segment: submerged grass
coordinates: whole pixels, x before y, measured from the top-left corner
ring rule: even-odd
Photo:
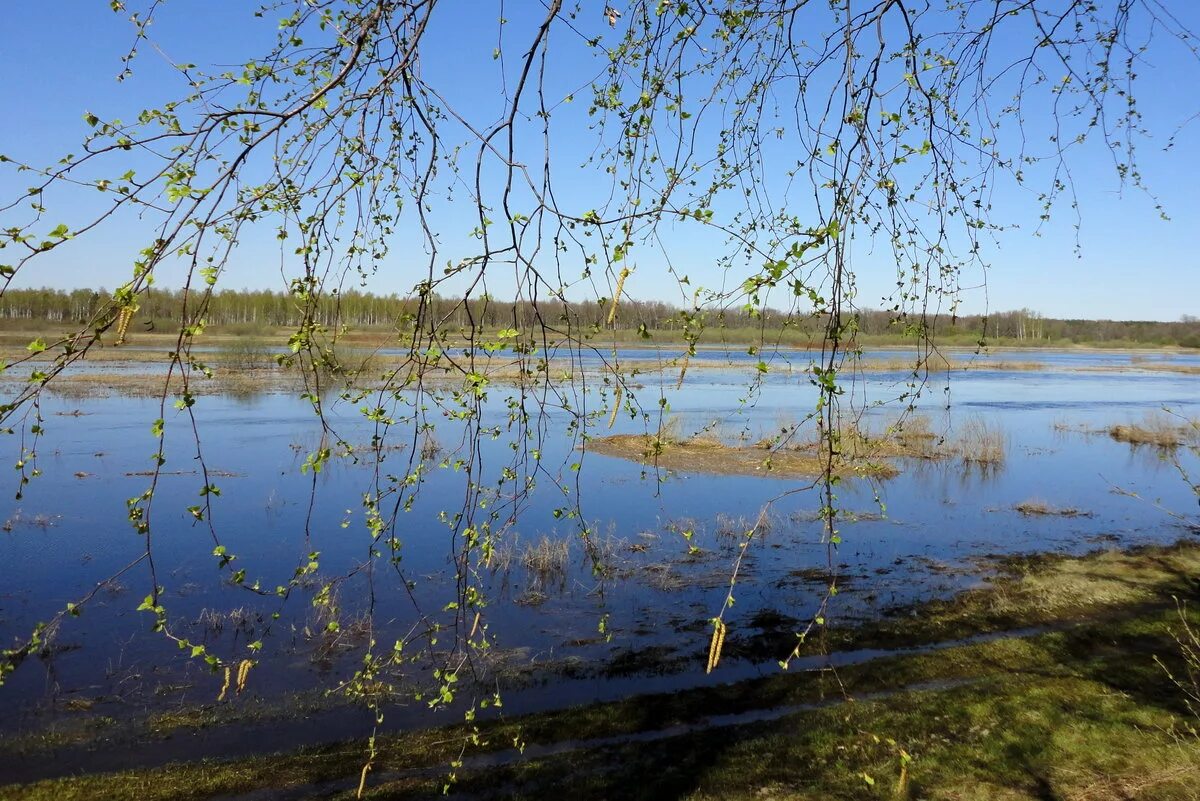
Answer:
[[[1169,606],[1173,597],[1186,598],[1200,594],[1200,546],[1187,540],[1172,546],[1148,546],[1127,551],[1103,550],[1078,558],[1043,553],[992,559],[999,571],[985,587],[964,592],[948,600],[927,602],[916,607],[895,610],[887,619],[852,631],[836,632],[837,639],[848,644],[863,643],[878,646],[931,642],[1029,627],[1099,619],[1123,610]]]
[[[988,575],[986,586],[962,592],[951,598],[892,608],[884,618],[853,627],[829,627],[821,630],[821,637],[800,643],[797,653],[804,655],[821,653],[823,649],[843,650],[904,648],[1024,629],[1096,621],[1149,608],[1164,609],[1172,605],[1172,598],[1200,597],[1200,545],[1190,540],[1171,546],[1152,546],[1125,551],[1103,550],[1078,558],[1042,553],[982,560],[979,570]],[[797,636],[787,629],[746,633],[733,629],[727,647],[728,653],[757,661],[776,659],[797,645]]]
[[[1195,799],[1200,791],[1200,742],[1188,728],[1187,699],[1156,660],[1179,675],[1186,670],[1175,638],[1181,618],[1169,595],[1196,598],[1200,548],[1195,543],[1078,558],[1030,557],[1005,562],[1006,576],[994,585],[945,603],[922,606],[919,617],[897,621],[897,634],[909,631],[908,644],[933,636],[978,631],[1003,623],[1056,623],[1060,629],[881,659],[829,672],[774,675],[754,680],[478,724],[481,743],[467,753],[506,751],[492,765],[464,763],[453,791],[471,798],[806,799],[910,798],[949,799]],[[262,790],[261,798],[291,790],[291,797],[353,797],[364,752],[361,742],[233,761],[193,763],[0,788],[2,799],[195,799]],[[450,727],[381,738],[379,758],[368,785],[369,798],[436,798],[471,729]],[[550,748],[543,757],[520,757],[513,742]],[[1185,608],[1183,621],[1194,628],[1200,618]],[[718,715],[742,716],[716,726]],[[753,710],[771,711],[756,722]]]

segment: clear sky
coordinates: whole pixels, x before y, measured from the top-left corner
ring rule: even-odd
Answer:
[[[1200,121],[1181,128],[1170,152],[1163,151],[1170,136],[1200,108],[1197,61],[1181,44],[1160,40],[1141,68],[1138,104],[1152,135],[1139,150],[1143,178],[1172,219],[1161,221],[1152,200],[1134,188],[1121,189],[1107,151],[1091,144],[1076,151],[1072,165],[1082,220],[1077,255],[1072,211],[1064,204],[1039,236],[1034,234],[1039,210],[1035,194],[1006,184],[997,188],[994,199],[997,219],[1019,223],[984,254],[991,267],[985,289],[964,294],[964,312],[1028,307],[1049,316],[1169,320],[1200,312],[1200,208],[1196,200],[1200,171]],[[106,2],[7,3],[0,40],[0,154],[44,165],[75,151],[86,130],[84,111],[131,120],[138,111],[186,90],[150,45],[141,45],[134,78],[119,84],[120,58],[134,41],[126,16],[111,13]],[[422,75],[444,87],[450,102],[487,118],[503,106],[495,83],[482,78],[496,42],[500,4],[488,0],[445,2],[426,38]],[[276,19],[254,20],[251,4],[230,0],[168,0],[151,33],[170,60],[238,66],[273,42]],[[17,286],[115,286],[128,279],[132,255],[142,246],[146,226],[128,215],[21,274]],[[281,288],[290,268],[271,238],[247,239],[223,284],[228,288]],[[400,227],[398,243],[369,288],[377,292],[406,292],[421,278],[425,265],[411,228]],[[554,108],[556,155],[563,163],[581,162],[591,150],[595,136],[586,128],[585,101]],[[585,88],[604,63],[584,50],[564,48],[547,81],[552,93],[565,95]],[[894,285],[894,269],[884,256],[859,247],[855,260],[861,306],[879,306]],[[711,268],[711,242],[692,236],[669,237],[671,261],[707,284],[721,281]],[[642,260],[626,291],[637,297],[680,301],[679,290],[660,262]],[[507,2],[507,52],[515,55],[544,11],[539,1]],[[454,259],[457,238],[470,228],[470,205],[460,201],[443,211],[445,261]],[[578,26],[604,35],[603,4],[582,0]],[[582,175],[574,187],[569,168],[556,179],[567,200],[584,203],[590,186]],[[31,181],[28,176],[0,170],[0,203]],[[97,200],[48,197],[52,212],[82,212]],[[1172,3],[1194,29],[1200,30],[1200,3]],[[159,281],[168,285],[179,277],[166,274]],[[571,38],[564,26],[551,35]]]

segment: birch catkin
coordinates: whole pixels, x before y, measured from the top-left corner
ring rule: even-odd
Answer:
[[[612,325],[615,321],[622,292],[625,281],[631,271],[627,266],[621,270],[618,278],[612,302],[607,320],[607,325]]]
[[[371,769],[372,765],[369,760],[363,767],[360,775],[360,779],[357,790],[356,798],[361,799],[364,793],[367,775]]]
[[[117,338],[116,345],[121,345],[125,343],[127,330],[133,315],[136,310],[135,306],[123,306],[119,312],[117,323]]]
[[[712,638],[710,644],[710,648],[706,673],[711,673],[718,665],[723,647],[727,626],[719,618],[714,620],[714,628]]]
[[[230,666],[226,666],[224,669],[224,682],[217,698],[218,703],[219,702],[223,701],[231,685],[232,673]]]
[[[237,694],[241,694],[246,686],[250,669],[253,665],[253,661],[249,659],[243,659],[239,665],[237,677],[236,690]]]
[[[611,429],[614,425],[619,411],[623,393],[623,385],[618,384],[615,391],[612,410],[608,422],[608,428]]]
[[[690,361],[690,353],[684,354],[684,356],[676,386],[676,390],[679,390],[682,386]]]
[[[235,688],[235,693],[240,695],[246,686],[250,670],[254,663],[251,659],[243,659],[238,665],[236,676],[236,681],[231,667],[227,665],[224,668],[224,682],[217,698],[218,703],[223,701],[231,687]]]

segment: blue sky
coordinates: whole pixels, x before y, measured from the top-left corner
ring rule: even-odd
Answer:
[[[1082,218],[1077,255],[1071,209],[1063,205],[1040,235],[1034,235],[1039,209],[1032,193],[1004,183],[994,192],[995,217],[1018,224],[983,254],[990,265],[985,288],[964,293],[964,312],[1028,307],[1050,316],[1169,320],[1200,312],[1200,205],[1194,201],[1200,172],[1200,122],[1184,128],[1169,154],[1162,149],[1174,128],[1195,112],[1197,63],[1181,45],[1166,42],[1140,70],[1139,106],[1154,137],[1140,145],[1142,175],[1172,219],[1161,221],[1152,200],[1134,188],[1121,189],[1105,149],[1089,144],[1075,153],[1072,165]],[[28,162],[48,164],[73,151],[86,131],[84,111],[130,120],[139,109],[182,93],[181,83],[151,46],[141,45],[134,77],[122,84],[114,80],[134,36],[128,21],[97,0],[80,3],[9,3],[0,37],[0,153]],[[502,103],[495,71],[487,72],[497,35],[498,2],[445,3],[425,42],[423,76],[443,87],[451,104],[487,121],[499,113]],[[253,20],[251,3],[173,0],[165,4],[151,33],[172,61],[238,65],[274,39],[275,19]],[[142,245],[147,227],[128,214],[22,273],[17,286],[115,286],[128,278],[132,256]],[[246,239],[223,286],[279,288],[294,269],[269,236]],[[561,55],[551,64],[548,95],[564,95],[585,87],[603,66],[602,60],[571,43],[572,35],[561,25],[553,31]],[[411,227],[401,226],[396,247],[368,288],[378,292],[407,291],[422,275],[426,265]],[[573,103],[553,110],[555,155],[563,165],[583,161],[595,141],[586,124],[587,90]],[[698,281],[714,287],[723,279],[710,264],[715,240],[666,230],[670,260]],[[864,240],[854,250],[861,306],[880,306],[894,285],[894,269],[885,254],[871,254]],[[633,296],[680,301],[680,291],[659,257],[647,252],[626,288]],[[509,2],[505,6],[508,54],[519,55],[543,8],[539,2]],[[440,211],[445,263],[464,247],[472,208],[461,201]],[[566,201],[583,208],[595,186],[583,172],[565,168],[555,180]],[[77,215],[99,202],[95,197],[64,195],[46,198],[52,214]],[[597,4],[584,0],[578,27],[603,35],[607,30]],[[29,182],[28,177],[0,170],[0,200]],[[1200,3],[1179,8],[1200,29]],[[158,280],[169,286],[181,277],[168,271]],[[502,297],[506,283],[501,275],[491,291]],[[981,275],[966,275],[964,284],[980,284]],[[531,136],[527,146],[534,153],[542,144]]]

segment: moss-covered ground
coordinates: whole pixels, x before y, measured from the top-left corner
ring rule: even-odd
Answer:
[[[1200,799],[1200,739],[1193,728],[1199,723],[1175,679],[1187,680],[1177,641],[1185,619],[1200,626],[1200,545],[1184,544],[1073,558],[1039,556],[1008,560],[1004,574],[989,586],[856,631],[830,631],[825,639],[840,648],[930,643],[991,632],[995,638],[918,653],[886,656],[834,671],[780,673],[757,680],[481,723],[478,744],[467,745],[472,732],[457,726],[386,737],[365,784],[365,798],[440,798],[453,761],[466,753],[449,793],[470,798],[673,799]],[[357,742],[238,760],[184,763],[149,769],[74,777],[0,788],[0,799],[196,799],[245,794],[258,798],[355,797],[366,748]],[[513,748],[514,741],[529,746],[523,755]],[[764,720],[744,716],[762,709]]]

